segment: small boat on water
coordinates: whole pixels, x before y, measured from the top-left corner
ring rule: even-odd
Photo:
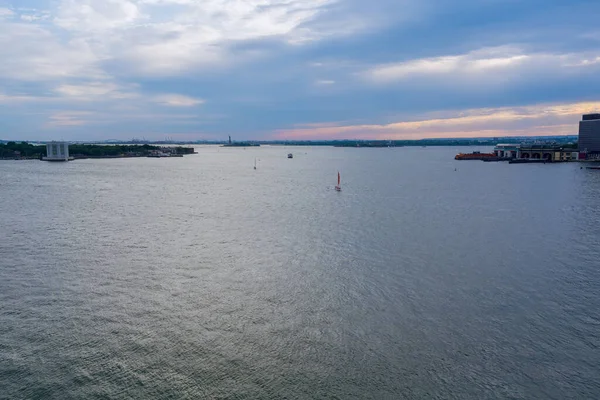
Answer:
[[[255,157],[254,166],[254,170],[258,169],[257,168],[256,162],[256,158]]]
[[[478,151],[475,151],[471,153],[460,153],[455,156],[455,160],[496,160],[498,157],[493,153],[482,153]]]
[[[335,190],[339,192],[340,190],[341,192],[341,185],[340,181],[341,183],[340,174],[338,170],[337,183],[336,187],[335,185]]]
[[[287,158],[289,159],[293,158],[293,154],[292,153],[288,153]]]

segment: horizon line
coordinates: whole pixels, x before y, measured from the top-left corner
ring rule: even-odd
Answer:
[[[289,142],[341,142],[345,141],[366,142],[415,142],[431,140],[447,141],[452,140],[483,140],[506,139],[525,139],[548,138],[558,138],[577,137],[579,134],[565,134],[561,135],[547,135],[525,136],[484,136],[462,137],[435,137],[415,139],[361,139],[359,138],[327,139],[256,139],[232,140],[232,142],[260,142],[264,143]],[[183,143],[204,142],[228,142],[228,139],[206,139],[176,140],[154,139],[145,139],[141,140],[132,138],[133,139],[109,139],[87,140],[59,140],[62,141],[80,143],[104,143],[108,142],[131,143],[148,143],[171,142]],[[34,139],[0,139],[0,142],[30,142],[39,143],[44,142],[57,141],[57,139],[44,140]]]

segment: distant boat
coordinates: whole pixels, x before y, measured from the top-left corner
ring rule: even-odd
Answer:
[[[254,170],[258,169],[257,168],[256,161],[256,157],[255,159],[254,166]]]
[[[335,190],[337,191],[341,191],[341,186],[340,181],[341,181],[340,177],[340,173],[338,171],[337,181],[337,185],[335,186]]]
[[[287,158],[291,159],[292,157],[293,159],[293,154],[292,153],[288,153]]]

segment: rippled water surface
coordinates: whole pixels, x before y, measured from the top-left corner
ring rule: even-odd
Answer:
[[[262,147],[253,149],[198,147],[199,154],[175,159],[80,160],[68,163],[0,161],[0,399],[230,398],[447,399],[600,399],[600,171],[581,169],[579,164],[521,165],[452,160],[458,148],[409,148],[379,149]],[[342,175],[342,193],[333,191],[338,169]]]

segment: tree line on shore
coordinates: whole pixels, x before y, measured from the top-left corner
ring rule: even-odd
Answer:
[[[498,138],[492,139],[458,139],[446,140],[442,139],[404,140],[398,140],[386,141],[382,140],[374,141],[347,140],[325,141],[309,141],[285,142],[280,144],[293,145],[325,145],[341,147],[373,147],[406,146],[492,146],[498,143]],[[153,151],[159,150],[160,146],[146,144],[69,144],[69,155],[76,157],[108,157],[131,156],[144,156],[149,154]],[[4,143],[0,142],[0,158],[40,158],[46,156],[46,145],[36,145],[26,142],[9,141]],[[577,142],[567,141],[565,137],[553,142],[565,148],[577,148]],[[193,152],[193,148],[181,147],[176,147],[176,152],[180,154],[188,154]],[[523,139],[514,138],[508,139],[504,138],[502,143],[522,143]],[[278,142],[266,142],[274,144]]]
[[[18,157],[35,158],[40,157],[41,154],[46,155],[46,146],[36,145],[31,144],[26,142],[9,142],[5,143],[0,143],[0,158]]]
[[[141,145],[106,145],[84,144],[69,144],[69,151],[70,155],[76,157],[100,157],[135,156],[143,156],[160,149],[161,147],[147,144]],[[36,145],[26,142],[12,142],[0,143],[0,158],[40,158],[46,156],[46,145]],[[177,147],[177,153],[183,154],[190,153],[189,149],[181,147]]]

